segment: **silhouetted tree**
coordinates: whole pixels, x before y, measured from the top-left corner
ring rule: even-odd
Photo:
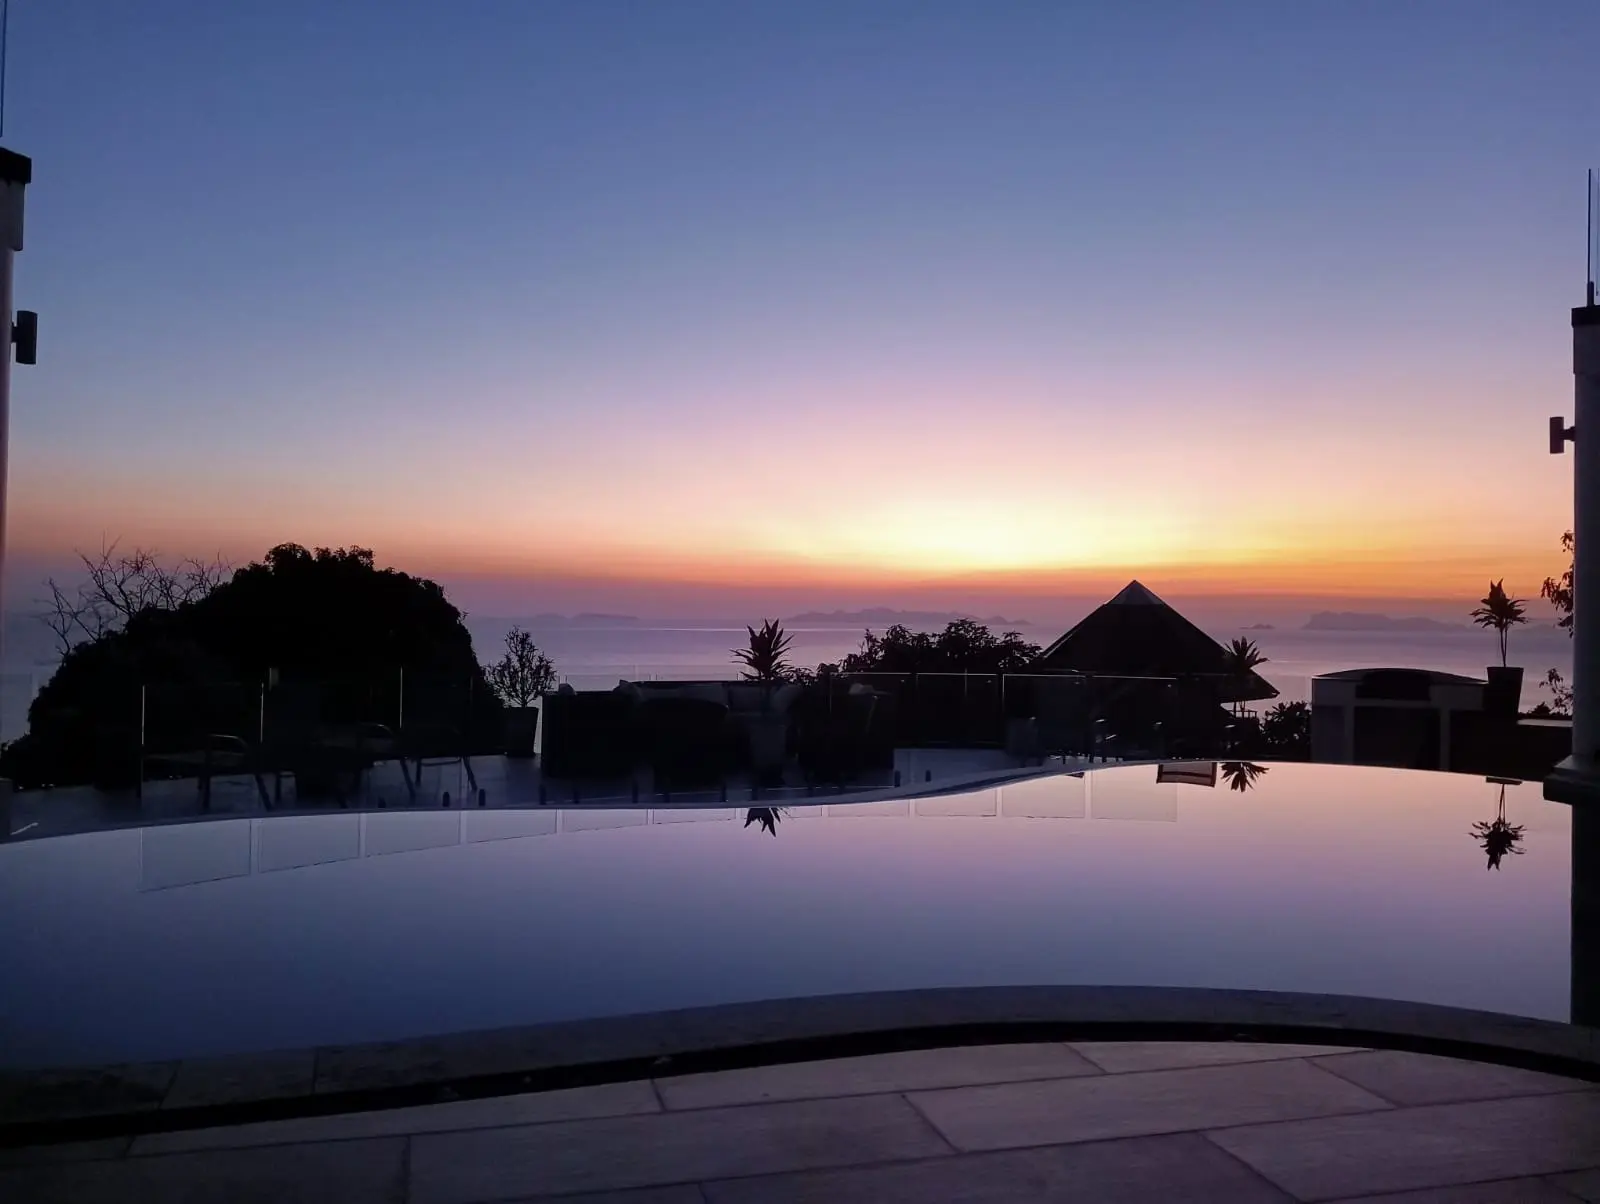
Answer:
[[[1557,625],[1571,634],[1573,621],[1573,567],[1571,560],[1575,548],[1573,531],[1567,530],[1561,537],[1562,550],[1569,558],[1569,564],[1559,578],[1547,577],[1541,586],[1540,595],[1551,602],[1560,615]]]
[[[462,616],[436,583],[375,565],[372,552],[361,548],[312,550],[284,543],[200,597],[169,607],[150,605],[134,610],[121,626],[74,645],[29,707],[29,732],[0,753],[0,773],[26,785],[70,784],[102,777],[106,758],[113,757],[122,774],[135,767],[127,749],[138,747],[140,686],[162,686],[193,708],[212,708],[221,686],[255,683],[243,694],[254,700],[271,673],[284,680],[375,684],[405,674],[406,715],[462,723],[467,715],[498,734],[501,709],[473,652]],[[194,718],[222,722],[202,709]]]
[[[1561,536],[1561,545],[1569,560],[1568,566],[1559,578],[1547,577],[1541,586],[1540,595],[1549,601],[1559,614],[1557,625],[1571,636],[1573,632],[1573,566],[1571,559],[1575,548],[1573,531],[1568,530]],[[1533,714],[1565,718],[1570,717],[1572,710],[1572,690],[1558,670],[1553,668],[1547,671],[1546,678],[1542,685],[1552,693],[1552,701],[1548,704],[1542,703],[1534,708]]]
[[[1040,653],[1040,646],[1025,641],[1019,632],[1007,632],[998,637],[987,627],[969,618],[951,621],[941,633],[912,632],[902,624],[891,625],[881,637],[866,630],[860,650],[845,657],[838,667],[844,672],[883,672],[906,673],[937,672],[1008,673],[1024,671]]]
[[[1550,667],[1540,685],[1551,693],[1551,701],[1541,702],[1532,708],[1528,715],[1537,718],[1570,718],[1572,713],[1573,699],[1573,691],[1559,671]]]
[[[124,627],[131,618],[147,610],[172,610],[206,596],[225,579],[230,568],[220,557],[210,561],[187,557],[168,566],[154,549],[137,548],[122,554],[115,540],[96,555],[77,552],[86,576],[78,584],[64,586],[52,577],[46,582],[50,595],[38,617],[53,634],[59,656],[65,657],[75,646]]]
[[[1227,675],[1239,686],[1247,686],[1256,668],[1270,659],[1260,652],[1254,641],[1243,637],[1236,637],[1229,643],[1224,655]],[[1240,713],[1243,703],[1235,702],[1234,709],[1236,714]]]
[[[485,667],[485,675],[490,686],[506,704],[518,707],[529,707],[541,696],[553,691],[557,684],[557,673],[553,662],[539,650],[529,633],[518,626],[513,626],[505,638],[505,652],[499,661]]]
[[[1309,760],[1311,751],[1311,709],[1306,702],[1297,701],[1277,704],[1266,711],[1261,724],[1261,739],[1266,752],[1274,758],[1288,760]]]
[[[761,682],[776,682],[788,679],[793,671],[785,658],[792,639],[791,635],[783,631],[780,620],[765,620],[760,628],[747,627],[748,643],[745,648],[731,650],[733,657],[745,667],[743,678]]]

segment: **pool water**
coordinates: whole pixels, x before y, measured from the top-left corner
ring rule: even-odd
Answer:
[[[926,799],[782,809],[549,809],[347,813],[218,820],[58,837],[0,846],[0,1065],[26,1066],[156,1059],[379,1040],[749,1000],[921,987],[1058,984],[1179,986],[1327,992],[1460,1006],[1561,1021],[1571,1018],[1573,828],[1569,808],[1541,800],[1538,785],[1375,768],[1279,764],[1248,769],[1117,767]],[[1483,843],[1511,842],[1492,869]]]

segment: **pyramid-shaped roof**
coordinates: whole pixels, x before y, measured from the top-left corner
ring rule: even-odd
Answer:
[[[1136,579],[1044,650],[1034,665],[1040,670],[1111,675],[1171,677],[1196,676],[1230,679],[1227,652],[1223,646],[1159,598]],[[1222,684],[1224,697],[1239,701],[1277,697],[1276,689],[1254,672],[1244,681],[1229,680]]]

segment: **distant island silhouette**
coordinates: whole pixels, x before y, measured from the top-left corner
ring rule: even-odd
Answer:
[[[1445,622],[1424,617],[1392,617],[1381,613],[1363,612],[1339,612],[1325,611],[1314,613],[1301,630],[1310,631],[1379,632],[1456,632],[1468,630],[1465,625]]]
[[[1245,627],[1241,630],[1252,631],[1266,631],[1275,630],[1275,625],[1268,623],[1256,623]]]
[[[530,625],[547,626],[567,625],[580,626],[599,626],[636,625],[642,621],[638,616],[593,612],[582,612],[570,617],[556,613],[543,613],[535,616],[529,621]]]
[[[982,617],[962,612],[926,612],[877,607],[850,611],[808,612],[787,618],[784,622],[791,625],[852,626],[890,626],[898,624],[910,627],[941,628],[956,620],[971,619],[991,628],[1016,629],[1032,625],[1026,620],[1005,618],[1001,616]]]

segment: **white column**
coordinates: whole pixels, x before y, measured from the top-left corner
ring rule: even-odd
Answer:
[[[1573,357],[1575,381],[1575,416],[1574,595],[1575,601],[1573,639],[1574,667],[1574,756],[1580,763],[1600,761],[1600,307],[1588,306],[1573,310]]]
[[[25,188],[31,179],[31,159],[0,147],[0,585],[3,585],[6,526],[8,516],[7,493],[9,429],[9,386],[13,355],[12,334],[14,318],[12,292],[14,254],[23,248],[23,201]]]
[[[1600,309],[1590,292],[1589,303],[1572,311],[1575,406],[1572,441],[1574,446],[1574,485],[1573,736],[1572,755],[1546,780],[1545,797],[1572,802],[1600,803]]]
[[[12,339],[13,324],[12,281],[14,254],[23,247],[23,193],[31,178],[31,160],[0,147],[0,587],[3,587],[6,525],[8,517],[7,494],[9,428],[9,390],[11,363],[13,358]],[[10,803],[11,783],[0,778],[0,842],[10,839],[12,820]]]

